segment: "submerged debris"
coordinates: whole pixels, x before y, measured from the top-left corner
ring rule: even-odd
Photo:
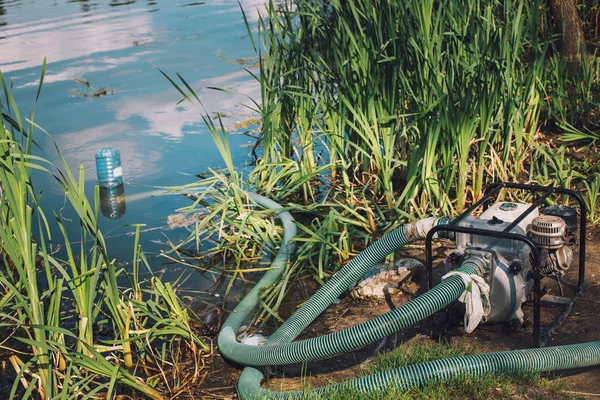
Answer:
[[[82,78],[74,78],[73,81],[75,81],[77,83],[87,86],[88,88],[92,88],[92,86],[90,82]]]
[[[206,3],[202,1],[203,2],[199,2],[187,3],[179,6],[180,8],[191,7],[196,6],[203,5]]]
[[[260,66],[259,59],[258,57],[239,57],[234,59],[235,62],[240,66],[244,67],[257,68]]]
[[[101,97],[114,94],[116,90],[105,87],[101,87],[97,88],[93,86],[90,82],[82,78],[74,78],[73,81],[82,85],[83,85],[92,90],[88,92],[84,92],[73,90],[70,92],[74,92],[73,96],[78,97]]]
[[[100,97],[114,94],[114,89],[110,89],[103,87],[102,87],[97,90],[90,92],[87,97]]]
[[[141,47],[148,46],[150,45],[150,41],[148,40],[136,40],[132,42],[132,45],[135,47]]]
[[[258,126],[263,123],[261,118],[250,118],[245,120],[238,122],[234,124],[233,129],[236,131],[240,130],[245,129],[252,126]]]
[[[187,228],[192,225],[195,225],[197,221],[199,221],[202,215],[201,213],[195,213],[191,215],[181,214],[172,214],[167,217],[167,224],[169,229]]]

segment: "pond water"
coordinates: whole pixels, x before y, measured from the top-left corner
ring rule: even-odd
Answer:
[[[114,147],[120,150],[124,174],[125,213],[117,219],[102,217],[101,226],[108,238],[110,255],[120,260],[130,260],[132,253],[132,238],[126,234],[134,229],[126,224],[145,223],[148,228],[165,227],[167,216],[179,207],[189,205],[190,201],[182,196],[160,196],[163,187],[191,183],[197,173],[224,165],[202,121],[200,112],[192,106],[177,103],[181,96],[160,73],[159,68],[173,77],[177,71],[197,90],[209,113],[225,112],[225,123],[230,126],[252,117],[246,97],[211,90],[206,87],[220,87],[258,98],[260,86],[238,66],[226,61],[222,57],[232,60],[254,56],[237,0],[163,0],[151,1],[119,0],[105,1],[83,0],[0,0],[0,71],[13,82],[14,94],[24,116],[33,108],[43,58],[47,56],[47,69],[41,97],[36,108],[35,121],[46,129],[57,143],[75,174],[81,165],[85,166],[86,190],[91,197],[96,179],[94,153],[102,147]],[[52,208],[69,220],[68,207],[62,210],[66,200],[60,188],[47,174],[35,176],[38,191],[43,190],[43,202],[49,215]],[[167,239],[175,242],[188,235],[184,229],[170,231],[152,230],[142,235],[144,249],[151,256],[166,248],[156,243]],[[233,133],[230,139],[237,165],[243,166],[248,159],[248,136]],[[51,140],[40,133],[37,139],[50,159],[58,165],[59,161]],[[251,23],[257,20],[260,0],[241,0]],[[79,232],[75,221],[69,224],[71,232]],[[165,259],[151,258],[159,266]]]

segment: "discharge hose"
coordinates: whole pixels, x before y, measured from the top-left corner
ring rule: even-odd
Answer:
[[[403,390],[415,387],[422,387],[431,383],[446,381],[459,376],[478,377],[493,374],[515,373],[524,371],[535,372],[540,372],[592,366],[600,364],[600,341],[586,343],[535,349],[515,350],[500,352],[472,355],[438,360],[405,366],[336,384],[309,390],[311,394],[323,394],[340,390],[350,390],[365,394],[379,392],[383,392],[392,387]],[[296,399],[307,398],[307,391],[283,392],[268,391],[259,387],[264,375],[258,369],[246,367],[238,383],[238,391],[241,398],[259,398]]]
[[[292,240],[296,233],[293,217],[276,202],[254,193],[247,193],[248,197],[261,206],[275,211],[282,222],[284,234],[280,248],[273,262],[272,267],[238,305],[225,322],[218,338],[219,349],[225,357],[241,364],[253,366],[268,366],[289,364],[322,358],[341,353],[373,342],[420,321],[452,303],[466,290],[465,283],[459,276],[451,276],[429,291],[400,307],[370,321],[336,332],[315,338],[291,342],[344,291],[353,285],[367,272],[387,255],[409,243],[424,238],[431,227],[449,220],[430,218],[406,225],[386,235],[368,247],[337,273],[298,310],[269,338],[264,346],[247,345],[237,342],[237,331],[260,300],[260,291],[276,282],[284,271],[294,248]],[[444,380],[458,375],[479,376],[494,373],[523,371],[546,371],[595,365],[600,363],[600,342],[591,342],[584,344],[483,354],[447,359],[412,365],[312,390],[317,393],[348,388],[364,393],[387,389],[391,385],[403,388],[423,385],[428,382]],[[238,383],[238,392],[241,398],[271,397],[280,398],[296,398],[305,396],[307,392],[270,392],[261,388],[260,383],[264,377],[261,371],[252,367],[246,367],[243,372]],[[458,270],[467,274],[477,273],[475,266],[466,263]]]
[[[259,302],[259,294],[264,288],[273,284],[284,271],[289,257],[293,251],[291,239],[297,231],[292,216],[274,201],[253,193],[246,194],[259,205],[276,211],[280,218],[284,229],[284,238],[270,269],[233,311],[223,325],[218,337],[218,346],[221,353],[229,359],[243,365],[262,366],[292,364],[342,353],[375,341],[418,322],[450,304],[464,292],[465,285],[462,279],[456,276],[447,279],[445,285],[440,285],[411,302],[388,313],[359,325],[333,333],[315,338],[289,343],[294,339],[343,292],[353,285],[377,263],[382,261],[387,255],[411,242],[424,238],[427,233],[434,225],[447,222],[447,220],[430,218],[406,225],[384,236],[368,247],[337,273],[322,287],[273,334],[264,346],[257,346],[239,343],[237,339],[237,332],[248,316]]]

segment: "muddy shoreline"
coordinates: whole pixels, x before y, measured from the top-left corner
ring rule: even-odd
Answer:
[[[378,342],[345,354],[300,365],[276,367],[264,387],[275,390],[299,390],[308,386],[316,387],[353,378],[359,376],[375,352],[386,352],[417,336],[439,341],[461,340],[476,345],[478,352],[490,352],[533,347],[532,301],[528,301],[524,306],[525,320],[521,326],[510,326],[506,324],[482,325],[470,334],[465,334],[462,328],[460,317],[452,310],[443,311],[417,325],[388,337],[385,343]],[[403,283],[397,293],[386,296],[385,300],[359,299],[346,296],[337,304],[330,306],[299,338],[309,338],[337,331],[363,322],[383,314],[409,301],[423,292],[425,287],[425,270],[418,267],[411,275],[410,279]],[[572,312],[556,334],[549,342],[548,346],[587,342],[600,339],[598,320],[600,316],[600,230],[594,229],[588,233],[587,245],[585,293],[575,305]],[[193,398],[219,399],[236,398],[235,385],[242,370],[240,366],[223,359],[217,350],[206,366],[206,379],[194,391]],[[556,372],[545,375],[566,381],[570,392],[593,398],[600,395],[600,366]],[[546,277],[542,281],[542,286],[547,293],[558,295],[573,296],[577,279],[577,253],[573,264],[558,284],[556,279]],[[296,283],[297,289],[290,291],[299,297],[317,290],[317,285],[307,278]],[[415,245],[399,251],[396,257],[410,257],[425,261],[423,246]],[[303,298],[289,299],[280,311],[283,318],[289,317]],[[548,325],[561,310],[557,308],[542,307],[542,325]],[[446,248],[438,247],[434,250],[440,260]],[[443,266],[436,267],[437,280],[443,271]]]

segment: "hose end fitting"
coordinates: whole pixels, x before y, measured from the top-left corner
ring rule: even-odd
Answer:
[[[455,236],[455,232],[451,231],[444,230],[440,230],[437,234],[437,238],[444,239],[455,240],[456,234]],[[453,220],[453,218],[449,217],[442,217],[437,220],[436,226],[439,225],[449,225]]]

